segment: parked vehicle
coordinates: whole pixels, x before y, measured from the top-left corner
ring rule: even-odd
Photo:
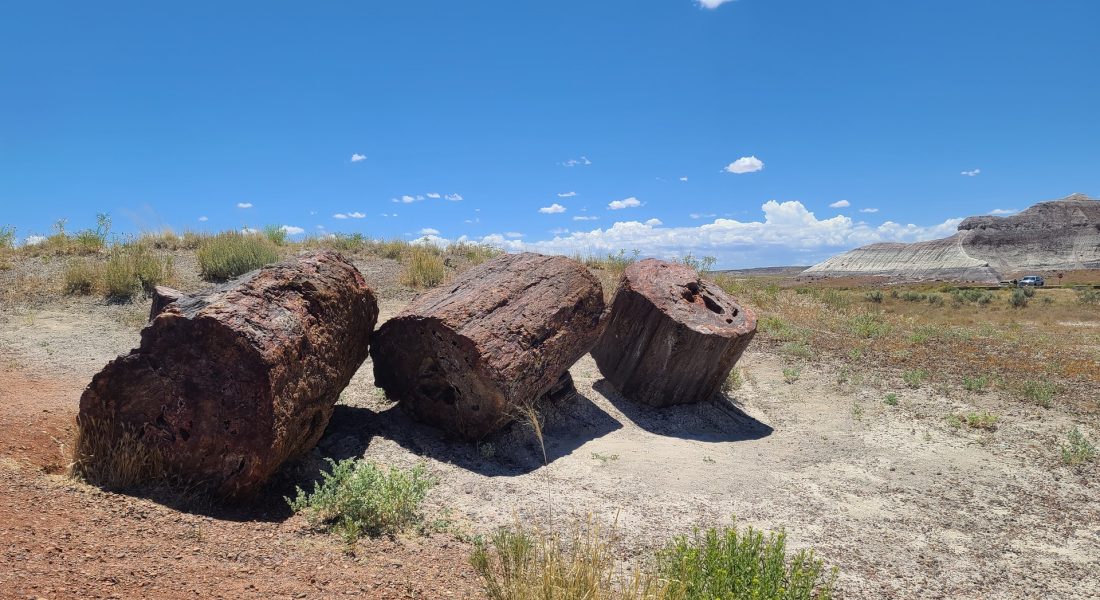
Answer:
[[[1028,286],[1041,287],[1045,285],[1043,277],[1035,275],[1029,275],[1031,276],[1026,276],[1019,280],[1019,286],[1022,287]]]

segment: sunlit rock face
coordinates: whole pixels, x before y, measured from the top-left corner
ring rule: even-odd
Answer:
[[[1039,203],[1020,213],[1007,217],[989,216],[969,217],[960,224],[958,233],[948,238],[910,244],[896,243],[879,243],[858,248],[831,258],[804,271],[802,275],[819,277],[880,276],[903,281],[941,280],[985,282],[993,283],[1016,273],[1100,268],[1100,202],[1080,193],[1062,199]]]

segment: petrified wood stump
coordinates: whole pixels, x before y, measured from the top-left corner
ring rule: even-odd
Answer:
[[[120,464],[146,451],[155,457],[141,477],[173,476],[203,486],[222,496],[244,496],[255,490],[287,460],[311,449],[322,435],[339,394],[368,355],[368,342],[378,314],[375,296],[358,271],[348,260],[333,251],[316,251],[251,272],[207,292],[188,297],[166,288],[155,291],[153,305],[161,308],[141,334],[140,347],[112,361],[95,376],[80,400],[78,467],[88,473],[110,474],[121,469]],[[130,457],[111,450],[127,439],[140,448],[126,450]]]
[[[716,394],[756,332],[756,316],[711,282],[702,279],[689,267],[648,258],[632,265],[625,270],[613,301],[606,329],[592,351],[601,373],[624,397],[654,406],[665,406],[708,400]]]
[[[406,309],[377,330],[371,350],[376,383],[417,418],[468,439],[476,439],[502,427],[516,416],[516,409],[533,403],[557,385],[569,367],[587,352],[598,337],[604,304],[600,282],[581,264],[564,257],[525,253],[500,256],[462,274],[453,282],[418,296]]]

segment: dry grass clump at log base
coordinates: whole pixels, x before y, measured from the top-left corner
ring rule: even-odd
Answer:
[[[442,283],[446,274],[446,266],[440,250],[434,246],[426,245],[413,245],[409,250],[402,282],[411,287],[420,288],[428,288],[436,286]]]
[[[108,489],[126,489],[141,485],[164,483],[169,479],[161,454],[140,440],[137,432],[127,431],[118,436],[109,424],[82,416],[78,421],[77,433],[74,442],[70,474],[91,484]]]
[[[419,523],[422,517],[420,507],[428,491],[434,484],[434,480],[428,476],[422,464],[407,470],[391,467],[387,469],[373,463],[349,458],[338,462],[328,459],[332,471],[321,473],[322,479],[316,483],[311,494],[298,487],[296,499],[286,499],[292,510],[303,513],[312,526],[338,532],[349,544],[363,535],[395,534],[410,526]]]
[[[976,391],[1000,389],[1027,402],[1048,407],[1058,402],[1085,413],[1100,413],[1093,391],[1100,388],[1100,357],[1095,342],[1100,320],[1100,312],[1082,310],[1078,289],[1033,289],[1034,299],[1050,298],[1013,308],[1008,300],[1015,290],[961,290],[948,286],[911,286],[892,290],[879,301],[866,301],[867,287],[833,287],[792,283],[779,277],[732,277],[720,275],[715,278],[725,290],[758,312],[758,333],[755,343],[780,348],[792,341],[818,359],[831,359],[861,369],[872,367],[893,371],[899,379],[905,377],[908,385],[970,382],[966,389]],[[949,299],[938,305],[926,301],[931,292]],[[920,382],[911,374],[920,372]]]
[[[87,258],[70,260],[64,271],[64,291],[69,294],[83,295],[101,293],[110,300],[127,301],[142,292],[150,292],[154,286],[173,282],[175,275],[172,257],[155,253],[139,243],[112,246],[106,261],[102,262]]]
[[[767,535],[750,528],[740,532],[735,526],[710,529],[674,539],[658,551],[650,563],[630,571],[617,557],[614,546],[614,529],[605,530],[590,519],[586,523],[574,525],[566,536],[517,526],[500,530],[488,540],[477,540],[471,561],[476,571],[481,575],[486,593],[493,600],[526,600],[532,598],[575,600],[598,598],[621,600],[682,600],[739,599],[824,600],[832,598],[836,571],[827,571],[811,550],[788,554],[783,533]]]
[[[211,281],[225,281],[279,260],[279,248],[266,236],[252,233],[230,232],[223,232],[204,239],[199,246],[196,254],[202,278]]]

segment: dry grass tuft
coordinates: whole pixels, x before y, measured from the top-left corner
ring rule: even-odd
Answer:
[[[77,437],[74,443],[70,474],[94,485],[109,489],[125,489],[141,484],[166,481],[170,479],[161,454],[154,448],[142,442],[137,432],[125,430],[120,432],[106,422],[88,417],[78,417]]]
[[[277,245],[264,235],[236,232],[224,232],[204,239],[199,245],[196,256],[198,261],[202,278],[211,281],[224,281],[233,278],[279,260],[279,253]]]
[[[443,282],[446,274],[445,262],[438,248],[426,245],[414,245],[410,247],[403,277],[403,283],[411,287],[420,288],[428,288],[437,286]]]

